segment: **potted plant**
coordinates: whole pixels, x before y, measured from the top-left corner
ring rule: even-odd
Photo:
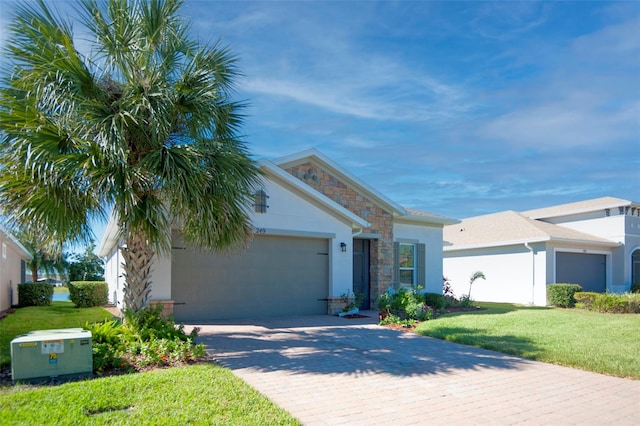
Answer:
[[[364,299],[364,294],[360,292],[356,291],[352,293],[353,295],[348,291],[341,295],[341,298],[345,306],[344,307],[342,312],[338,313],[339,316],[344,316],[357,314],[359,311],[359,307],[362,303]]]

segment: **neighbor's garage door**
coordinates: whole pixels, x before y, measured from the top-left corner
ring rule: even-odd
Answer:
[[[329,265],[328,258],[328,240],[322,239],[266,236],[256,236],[248,249],[239,253],[217,255],[186,247],[177,238],[174,243],[172,269],[172,297],[175,302],[174,315],[177,321],[307,314],[327,314],[328,278]]]
[[[606,255],[562,252],[556,252],[556,283],[569,283],[580,284],[584,291],[601,292],[605,292],[606,288]]]

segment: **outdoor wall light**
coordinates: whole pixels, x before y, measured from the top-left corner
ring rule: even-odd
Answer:
[[[346,243],[342,242],[341,241],[340,246],[342,252],[346,252],[347,251],[347,247]]]

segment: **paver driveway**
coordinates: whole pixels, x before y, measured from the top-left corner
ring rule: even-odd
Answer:
[[[200,337],[216,360],[307,425],[512,424],[597,424],[640,425],[640,381],[621,379],[527,360],[498,353],[392,330],[375,325],[376,319],[346,319],[328,316],[303,316],[213,323],[201,326]]]

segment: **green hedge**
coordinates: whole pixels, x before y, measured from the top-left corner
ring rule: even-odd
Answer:
[[[22,284],[18,284],[18,294],[19,304],[21,307],[32,306],[50,306],[53,294],[53,286],[48,283],[24,283]]]
[[[446,305],[446,299],[442,294],[434,293],[425,293],[424,295],[426,304],[436,310],[444,309]]]
[[[92,307],[105,305],[108,301],[108,286],[106,282],[95,281],[76,281],[69,283],[70,300],[79,308]]]
[[[591,309],[594,301],[596,297],[600,295],[600,293],[594,292],[577,292],[573,295],[576,302],[576,307],[587,309]]]
[[[605,313],[640,313],[640,294],[634,293],[617,294],[603,293],[597,295],[592,304],[592,310]]]
[[[631,286],[631,293],[640,293],[640,282],[638,283],[633,283]]]
[[[582,287],[577,284],[557,283],[555,284],[551,284],[547,286],[547,297],[549,304],[559,307],[573,307],[576,301],[574,297],[574,293],[582,291]]]

